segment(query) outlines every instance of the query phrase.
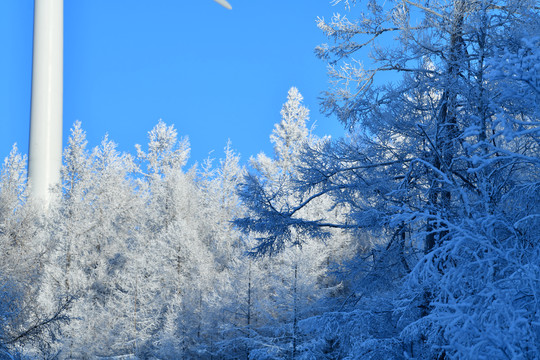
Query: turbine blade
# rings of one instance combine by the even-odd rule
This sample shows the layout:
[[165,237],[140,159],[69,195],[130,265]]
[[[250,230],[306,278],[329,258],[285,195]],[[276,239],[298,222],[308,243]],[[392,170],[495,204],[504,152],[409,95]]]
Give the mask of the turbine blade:
[[226,8],[230,10],[232,9],[232,6],[225,0],[213,0],[216,2]]

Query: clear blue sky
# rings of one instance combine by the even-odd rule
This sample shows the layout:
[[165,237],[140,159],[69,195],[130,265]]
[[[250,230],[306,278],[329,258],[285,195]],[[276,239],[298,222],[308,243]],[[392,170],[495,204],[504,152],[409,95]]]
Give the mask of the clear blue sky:
[[[272,153],[269,137],[275,123],[280,120],[279,112],[290,87],[295,85],[303,95],[317,126],[316,134],[338,136],[344,132],[338,121],[319,114],[318,96],[327,86],[326,65],[314,56],[313,50],[316,45],[327,41],[315,23],[317,16],[329,17],[343,7],[333,7],[328,0],[292,0],[286,1],[230,0],[234,10],[229,11],[210,0],[65,0],[64,51],[64,146],[72,123],[79,119],[87,133],[90,147],[97,146],[106,132],[119,146],[120,150],[133,152],[135,143],[145,145],[148,131],[161,119],[168,124],[174,124],[180,134],[189,136],[192,148],[192,162],[204,160],[213,149],[213,157],[220,157],[228,138],[244,160],[261,151]],[[33,12],[33,0],[0,0],[0,44],[2,51],[0,58],[0,158],[5,159],[15,141],[23,153],[27,153],[29,126]]]

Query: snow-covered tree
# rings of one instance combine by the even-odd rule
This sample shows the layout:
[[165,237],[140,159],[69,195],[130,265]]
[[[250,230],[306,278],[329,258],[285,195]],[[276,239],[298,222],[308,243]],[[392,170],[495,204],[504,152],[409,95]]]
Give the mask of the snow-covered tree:
[[137,292],[135,275],[136,245],[141,227],[140,218],[144,204],[136,192],[131,176],[136,168],[131,156],[117,152],[115,143],[105,137],[100,146],[89,152],[86,148],[85,134],[78,122],[73,127],[68,147],[65,151],[65,164],[62,170],[64,188],[61,197],[49,216],[53,242],[49,263],[45,270],[46,281],[41,293],[41,302],[50,306],[57,298],[76,297],[69,313],[72,321],[63,330],[63,336],[59,348],[62,357],[80,357],[134,352],[139,343],[147,338],[149,329],[137,324],[141,317],[137,312]]
[[19,153],[15,145],[9,156],[5,159],[0,172],[0,333],[0,357],[5,358],[26,354],[46,357],[52,354],[52,347],[48,340],[59,335],[59,327],[67,320],[66,311],[71,302],[70,298],[57,299],[50,307],[42,306],[38,300],[41,289],[44,283],[43,268],[47,262],[50,244],[46,215],[46,210],[35,204],[27,201],[26,178],[26,158]]
[[302,165],[302,151],[305,146],[310,145],[314,146],[325,141],[312,136],[307,128],[309,111],[302,104],[302,96],[294,86],[289,91],[287,99],[281,112],[282,119],[275,127],[270,137],[271,141],[274,145],[274,159],[262,154],[250,160],[254,172],[246,175],[240,189],[241,198],[248,211],[246,216],[235,221],[246,233],[259,238],[258,251],[271,254],[273,257],[254,260],[251,264],[250,273],[255,277],[260,273],[265,274],[263,289],[248,288],[251,293],[263,293],[267,295],[257,299],[258,306],[263,309],[256,314],[263,319],[258,326],[249,326],[252,333],[250,357],[255,358],[297,358],[300,354],[300,339],[302,335],[299,329],[299,321],[317,312],[315,305],[320,298],[329,294],[336,283],[328,279],[329,265],[345,258],[345,251],[350,249],[347,245],[347,237],[336,232],[325,234],[324,238],[328,239],[326,244],[320,241],[320,236],[312,236],[310,225],[306,226],[300,222],[296,224],[293,216],[285,226],[281,221],[283,212],[288,212],[302,218],[312,219],[315,225],[320,218],[329,217],[326,213],[333,206],[328,197],[310,198],[308,207],[299,206],[293,210],[289,205],[304,201],[311,195],[298,191],[295,186],[298,175],[297,168]]
[[[350,271],[385,284],[375,291],[373,286],[359,287],[350,297],[357,307],[351,314],[335,313],[334,318],[351,319],[341,327],[340,341],[313,345],[312,354],[330,353],[339,356],[385,358],[384,352],[426,358],[476,358],[490,355],[535,357],[538,350],[535,344],[537,305],[528,302],[523,315],[518,305],[520,284],[534,277],[535,267],[527,258],[536,251],[537,229],[538,131],[536,54],[538,45],[538,10],[531,1],[418,1],[369,2],[363,14],[352,5],[351,14],[359,13],[357,20],[336,13],[330,22],[320,19],[319,26],[335,43],[317,48],[318,55],[330,63],[335,88],[326,93],[323,106],[328,113],[336,115],[352,131],[346,140],[311,145],[303,154],[293,190],[303,194],[303,198],[287,198],[285,205],[276,206],[278,195],[265,190],[264,183],[247,178],[245,189],[248,205],[257,210],[256,215],[244,224],[265,234],[260,247],[281,248],[294,238],[294,229],[301,229],[313,236],[325,236],[329,228],[354,229],[357,234],[369,230],[373,241],[367,244]],[[299,211],[324,196],[332,196],[335,206],[347,211],[349,215],[336,219],[310,218]],[[374,306],[395,315],[386,317],[386,327],[380,331],[355,327],[364,311],[372,312]],[[529,323],[519,341],[502,330]],[[382,84],[376,80],[383,73],[395,73],[395,82]],[[477,323],[460,332],[456,326],[466,319],[478,318]],[[486,309],[484,300],[491,297],[506,305]],[[480,260],[491,251],[501,251],[506,257]],[[358,60],[361,55],[371,55],[371,65],[364,67]],[[534,299],[537,291],[532,284],[527,287],[527,299]],[[474,286],[479,271],[487,273],[478,288]],[[477,293],[482,286],[489,289],[489,296]],[[386,316],[383,312],[373,319],[383,322]],[[532,247],[517,251],[523,242]],[[321,321],[334,322],[330,314]],[[493,347],[473,344],[497,343]],[[492,272],[490,268],[508,270]]]

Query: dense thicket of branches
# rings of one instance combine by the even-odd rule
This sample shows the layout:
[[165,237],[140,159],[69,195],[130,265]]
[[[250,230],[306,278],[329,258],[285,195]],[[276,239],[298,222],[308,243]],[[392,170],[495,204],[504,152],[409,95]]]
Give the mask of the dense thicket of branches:
[[[322,110],[334,115],[351,130],[347,139],[306,144],[291,182],[299,197],[282,206],[261,177],[247,177],[242,194],[253,214],[236,222],[243,229],[264,234],[259,247],[270,252],[295,242],[294,231],[323,239],[331,228],[351,229],[371,240],[360,245],[364,250],[346,267],[349,296],[338,310],[304,321],[312,337],[305,353],[318,358],[437,358],[540,358],[539,297],[540,184],[539,99],[540,19],[535,1],[368,1],[360,14],[354,2],[344,1],[351,17],[337,14],[329,21],[320,18],[318,24],[333,42],[317,47],[316,54],[328,62],[334,87],[323,95]],[[312,218],[301,213],[321,199],[330,197],[332,208],[345,215],[332,219],[328,216]],[[383,82],[387,73],[392,74],[394,82]],[[358,61],[369,57],[368,66]]]
[[[331,247],[304,237],[301,247],[291,248],[272,258],[258,259],[247,255],[256,245],[252,236],[240,233],[230,221],[247,213],[237,193],[237,187],[245,172],[230,145],[225,148],[225,157],[216,164],[211,160],[185,171],[190,146],[187,139],[179,139],[174,128],[160,122],[150,131],[147,149],[136,145],[137,155],[120,153],[107,137],[94,149],[88,150],[85,133],[78,121],[72,128],[62,170],[62,186],[54,189],[51,203],[46,209],[26,198],[26,162],[15,147],[4,163],[0,185],[1,227],[1,325],[0,340],[2,357],[91,358],[123,356],[146,358],[203,358],[290,357],[299,352],[300,337],[298,321],[319,312],[318,303],[332,292],[339,291],[338,281],[329,274],[331,264],[345,257],[349,237],[335,233]],[[308,111],[301,105],[302,97],[293,87],[271,139],[276,146],[275,160],[260,154],[253,166],[266,169],[271,186],[287,185],[301,146],[310,136],[306,126]]]
[[332,42],[318,47],[315,54],[328,62],[334,86],[322,96],[323,111],[336,116],[350,131],[344,139],[317,138],[309,130],[309,113],[297,88],[291,88],[271,138],[275,154],[252,157],[247,172],[228,143],[222,159],[185,169],[190,148],[187,138],[179,139],[176,130],[160,121],[150,132],[147,146],[136,146],[136,154],[120,153],[107,137],[95,149],[89,149],[81,123],[74,124],[64,155],[61,183],[47,208],[27,198],[26,161],[15,146],[0,171],[0,358],[283,359],[540,359],[540,18],[535,1],[442,0],[430,1],[370,1],[365,4],[340,0],[348,14],[317,22]]

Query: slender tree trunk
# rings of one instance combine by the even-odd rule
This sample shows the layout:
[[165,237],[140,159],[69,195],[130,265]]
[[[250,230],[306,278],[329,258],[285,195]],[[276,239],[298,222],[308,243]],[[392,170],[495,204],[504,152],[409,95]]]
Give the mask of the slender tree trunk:
[[[439,171],[445,174],[450,180],[452,176],[452,168],[456,153],[456,142],[458,138],[457,110],[458,84],[460,73],[460,64],[463,60],[464,43],[463,36],[463,24],[466,4],[465,0],[455,0],[453,18],[450,33],[449,55],[447,65],[446,77],[439,111],[436,117],[437,124],[436,129],[436,136],[433,152],[432,164]],[[443,229],[439,219],[445,219],[450,216],[452,201],[452,193],[448,186],[437,179],[437,174],[432,175],[428,199],[431,217],[428,221],[427,228],[427,235],[425,241],[425,253],[430,252],[436,244],[447,236],[448,231]]]
[[138,308],[137,310],[138,296],[138,275],[136,270],[135,275],[135,283],[134,304],[134,319],[133,323],[134,329],[133,327],[134,333],[133,332],[134,339],[134,346],[135,352],[137,349],[137,314]]
[[296,358],[297,348],[298,324],[298,291],[297,287],[298,271],[297,263],[295,263],[294,268],[294,272],[293,295],[293,323],[292,346],[292,359],[294,360]]
[[[251,336],[251,312],[252,302],[251,275],[251,260],[249,260],[248,267],[248,281],[247,302],[247,313],[246,318],[247,328],[248,334],[247,333],[248,340]],[[249,344],[246,349],[246,360],[249,360],[250,353]]]
[[203,290],[199,289],[198,314],[198,318],[197,337],[199,341],[201,337],[202,323],[202,291]]

